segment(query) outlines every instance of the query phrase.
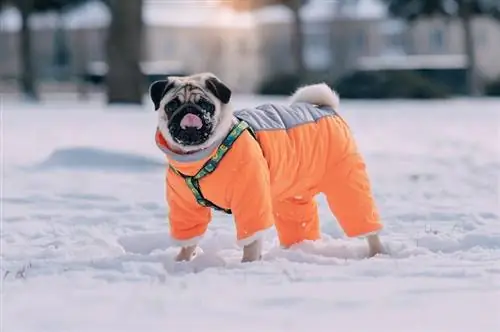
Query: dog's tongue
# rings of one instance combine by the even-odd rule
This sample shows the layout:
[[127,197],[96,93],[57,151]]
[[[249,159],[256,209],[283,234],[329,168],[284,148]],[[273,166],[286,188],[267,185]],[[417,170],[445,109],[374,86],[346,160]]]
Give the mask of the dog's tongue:
[[188,113],[182,119],[180,123],[180,125],[182,129],[191,128],[201,129],[203,125],[200,117],[194,114]]

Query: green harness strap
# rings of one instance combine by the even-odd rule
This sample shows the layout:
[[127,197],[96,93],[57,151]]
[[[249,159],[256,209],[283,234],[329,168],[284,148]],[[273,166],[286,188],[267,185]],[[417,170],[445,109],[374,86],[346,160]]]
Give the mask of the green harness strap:
[[204,197],[200,189],[199,180],[204,177],[213,172],[239,136],[246,130],[249,130],[254,138],[255,136],[253,131],[245,121],[240,121],[230,132],[219,146],[216,152],[194,176],[188,176],[182,173],[170,165],[170,169],[176,174],[185,179],[187,185],[194,195],[198,203],[199,204],[205,207],[210,207],[218,211],[222,211],[228,214],[232,213],[230,209],[221,208],[205,198]]

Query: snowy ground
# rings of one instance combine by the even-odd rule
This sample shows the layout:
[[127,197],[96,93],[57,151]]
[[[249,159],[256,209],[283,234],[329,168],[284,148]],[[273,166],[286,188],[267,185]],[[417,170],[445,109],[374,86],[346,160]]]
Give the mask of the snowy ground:
[[[327,208],[323,198],[319,198],[324,237],[319,243],[308,243],[287,252],[278,248],[273,232],[268,233],[263,262],[242,265],[231,218],[217,214],[202,245],[205,254],[189,264],[174,264],[172,260],[176,250],[169,242],[163,193],[164,159],[154,143],[155,114],[149,104],[142,109],[126,108],[105,108],[97,102],[75,104],[69,101],[56,100],[43,105],[30,105],[4,100],[1,106],[3,176],[1,253],[3,278],[1,332],[79,331],[350,331],[500,331],[500,265],[499,158],[500,100],[429,102],[345,102],[341,111],[350,122],[367,160],[377,200],[386,225],[382,238],[392,254],[367,260],[364,241],[345,238]],[[240,97],[237,106],[250,105],[261,100]]]

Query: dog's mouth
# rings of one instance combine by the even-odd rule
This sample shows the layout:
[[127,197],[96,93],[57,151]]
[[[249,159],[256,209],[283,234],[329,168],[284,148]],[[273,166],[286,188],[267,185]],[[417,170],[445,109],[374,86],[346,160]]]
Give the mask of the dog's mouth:
[[180,125],[181,129],[186,130],[189,128],[194,128],[198,130],[202,129],[203,125],[203,123],[201,119],[198,115],[191,113],[186,113],[188,114],[184,115],[180,122]]
[[178,108],[172,115],[169,120],[168,128],[172,137],[177,144],[188,146],[194,146],[202,144],[208,140],[212,131],[213,126],[212,119],[212,113],[208,110],[204,109],[198,105],[191,103],[187,103]]

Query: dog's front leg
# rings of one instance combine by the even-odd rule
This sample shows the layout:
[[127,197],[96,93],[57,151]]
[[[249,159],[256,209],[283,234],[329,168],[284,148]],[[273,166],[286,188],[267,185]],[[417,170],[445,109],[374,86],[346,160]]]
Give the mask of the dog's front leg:
[[177,263],[178,262],[185,261],[190,261],[194,256],[197,246],[195,245],[192,246],[182,247],[176,258]]
[[378,254],[384,254],[385,250],[382,244],[378,235],[379,234],[372,234],[367,236],[367,240],[369,248],[369,257],[373,257]]
[[243,247],[243,254],[242,261],[243,263],[256,261],[261,259],[262,247],[262,240],[259,239]]

